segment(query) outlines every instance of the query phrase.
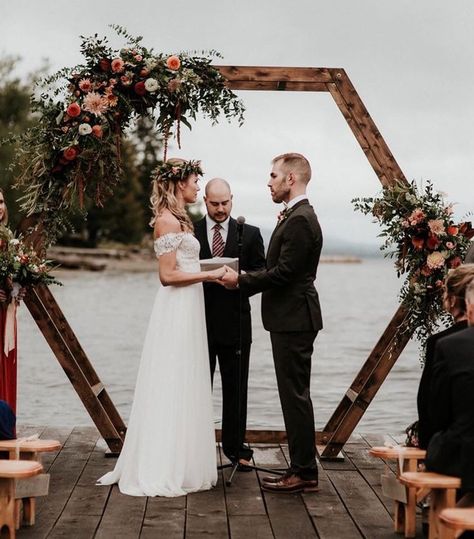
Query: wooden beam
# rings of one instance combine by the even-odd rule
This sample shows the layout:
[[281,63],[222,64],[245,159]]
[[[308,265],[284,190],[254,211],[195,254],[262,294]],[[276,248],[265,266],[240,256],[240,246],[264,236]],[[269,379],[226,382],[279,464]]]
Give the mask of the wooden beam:
[[224,66],[214,65],[231,84],[235,81],[250,81],[265,82],[271,81],[275,82],[284,81],[295,83],[299,82],[314,83],[327,83],[333,81],[333,76],[328,68],[300,67],[240,66]]
[[228,81],[227,86],[233,90],[249,90],[272,91],[294,91],[317,92],[326,92],[328,91],[326,83],[316,82],[311,82],[275,81],[256,81],[236,80],[234,81]]

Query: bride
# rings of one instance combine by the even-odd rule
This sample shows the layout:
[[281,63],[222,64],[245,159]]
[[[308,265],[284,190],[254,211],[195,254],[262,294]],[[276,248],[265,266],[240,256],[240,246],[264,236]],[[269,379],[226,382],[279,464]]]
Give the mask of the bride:
[[198,190],[198,176],[202,174],[199,162],[170,159],[156,169],[151,200],[154,217],[151,222],[155,232],[154,248],[159,261],[159,277],[162,285],[158,290],[146,335],[137,378],[133,403],[124,445],[114,470],[99,479],[101,485],[117,483],[122,493],[135,496],[178,496],[197,491],[210,489],[217,482],[215,438],[213,422],[210,375],[206,335],[202,281],[217,281],[225,273],[224,269],[202,272],[199,263],[199,243],[193,235],[193,226],[185,210],[185,205],[196,201]]

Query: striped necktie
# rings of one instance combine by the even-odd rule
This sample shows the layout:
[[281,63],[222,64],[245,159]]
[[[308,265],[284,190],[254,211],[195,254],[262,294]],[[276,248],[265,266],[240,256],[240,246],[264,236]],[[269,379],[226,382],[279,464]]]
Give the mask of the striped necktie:
[[220,231],[222,228],[220,224],[216,224],[212,227],[214,231],[212,245],[212,257],[221,257],[223,254],[225,245]]

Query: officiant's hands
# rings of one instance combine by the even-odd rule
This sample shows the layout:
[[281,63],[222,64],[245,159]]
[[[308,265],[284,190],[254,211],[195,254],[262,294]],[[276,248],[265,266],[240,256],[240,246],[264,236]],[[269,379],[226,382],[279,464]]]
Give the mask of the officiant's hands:
[[224,266],[225,270],[225,274],[223,276],[218,282],[222,285],[229,289],[234,289],[238,287],[238,273],[234,270],[227,266]]

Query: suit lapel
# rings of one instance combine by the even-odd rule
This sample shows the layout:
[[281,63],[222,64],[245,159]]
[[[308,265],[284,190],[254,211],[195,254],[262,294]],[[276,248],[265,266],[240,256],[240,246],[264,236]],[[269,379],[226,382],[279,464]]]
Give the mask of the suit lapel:
[[280,223],[281,222],[278,222],[271,236],[268,247],[268,251],[270,251],[270,247],[275,236],[277,231],[281,230],[284,225],[285,225],[286,221],[290,218],[292,213],[299,207],[306,204],[310,204],[309,203],[308,199],[303,199],[294,205],[290,210],[290,215]]
[[201,244],[200,257],[201,259],[205,259],[212,258],[212,254],[210,248],[207,235],[207,228],[206,217],[198,221],[195,225],[195,233],[196,237]]
[[237,242],[237,227],[236,220],[231,217],[229,221],[229,225],[228,230],[226,242],[223,254],[223,256],[228,257],[232,257],[236,255],[238,249]]

